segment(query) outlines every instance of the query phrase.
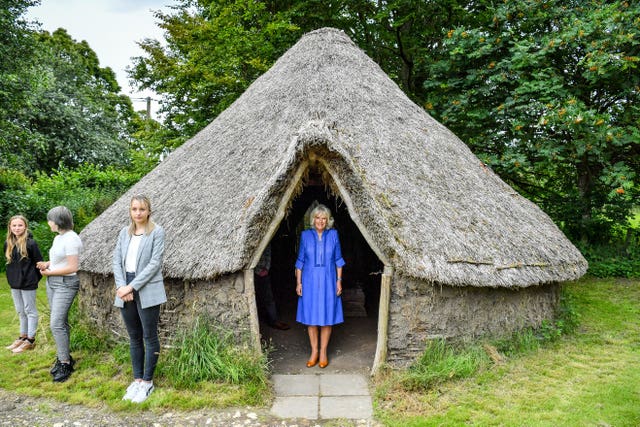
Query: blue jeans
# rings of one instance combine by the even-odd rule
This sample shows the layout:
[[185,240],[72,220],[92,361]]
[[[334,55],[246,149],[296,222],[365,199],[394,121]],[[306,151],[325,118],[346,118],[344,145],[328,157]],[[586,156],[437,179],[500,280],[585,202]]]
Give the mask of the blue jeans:
[[68,315],[70,308],[79,289],[79,279],[76,274],[72,276],[49,276],[47,279],[46,291],[51,313],[50,314],[50,328],[57,347],[57,356],[60,361],[65,362],[70,361],[70,326],[68,322]]
[[[160,350],[158,335],[158,326],[160,310],[160,305],[142,309],[138,292],[134,290],[134,301],[124,303],[121,313],[130,338],[130,355],[132,363],[133,373],[135,379],[142,379],[145,381],[152,381]],[[135,278],[135,274],[126,272],[126,281],[128,285]]]
[[27,336],[30,338],[34,338],[37,330],[39,315],[36,304],[36,296],[37,290],[33,290],[11,289],[11,292],[15,308],[19,318],[20,324],[20,336]]

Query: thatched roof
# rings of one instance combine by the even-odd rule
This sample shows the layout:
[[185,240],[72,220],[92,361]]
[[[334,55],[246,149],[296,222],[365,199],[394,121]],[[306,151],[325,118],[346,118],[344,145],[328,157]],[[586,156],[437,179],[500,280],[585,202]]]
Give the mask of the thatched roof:
[[305,159],[318,158],[349,207],[349,213],[383,261],[405,275],[453,286],[520,287],[579,278],[587,269],[586,261],[543,211],[517,193],[483,165],[456,136],[408,99],[394,82],[342,32],[334,29],[321,29],[306,34],[263,75],[254,82],[240,98],[198,134],[181,146],[80,233],[86,248],[81,259],[81,270],[104,274],[111,273],[111,255],[118,230],[127,223],[127,210],[131,194],[143,193],[151,197],[155,221],[163,225],[167,234],[164,268],[166,276],[190,279],[206,279],[248,268],[277,211],[296,177],[306,168]]

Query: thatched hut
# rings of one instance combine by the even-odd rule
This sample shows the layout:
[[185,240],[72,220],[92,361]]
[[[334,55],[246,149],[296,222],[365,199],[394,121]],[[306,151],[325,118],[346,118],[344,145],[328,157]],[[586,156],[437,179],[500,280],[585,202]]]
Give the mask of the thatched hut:
[[315,199],[333,208],[345,258],[345,290],[364,297],[365,312],[377,319],[374,370],[384,361],[401,366],[423,351],[426,341],[433,337],[464,338],[508,333],[552,317],[558,301],[559,283],[581,277],[588,263],[542,210],[512,189],[477,159],[462,141],[407,98],[395,83],[340,30],[322,29],[307,33],[217,119],[175,151],[81,232],[85,248],[81,258],[81,307],[103,327],[118,327],[119,317],[114,311],[110,260],[118,231],[126,222],[130,196],[141,192],[152,198],[154,219],[165,227],[167,237],[164,270],[169,299],[162,313],[166,333],[204,312],[259,348],[260,331],[253,285],[253,269],[269,241],[273,249],[276,295],[294,295],[293,266],[297,241],[305,212]]

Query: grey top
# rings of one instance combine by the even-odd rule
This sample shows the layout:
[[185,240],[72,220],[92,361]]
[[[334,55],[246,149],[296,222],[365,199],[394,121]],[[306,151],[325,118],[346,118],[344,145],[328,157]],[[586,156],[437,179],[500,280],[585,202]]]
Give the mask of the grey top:
[[[130,284],[138,293],[142,308],[146,308],[158,305],[167,301],[162,274],[162,265],[164,250],[164,229],[157,224],[150,234],[144,234],[138,250],[136,268],[136,276]],[[125,264],[128,246],[131,239],[126,226],[120,231],[113,255],[113,272],[116,289],[127,285],[126,280]],[[118,307],[124,307],[122,299],[116,296],[114,305]]]

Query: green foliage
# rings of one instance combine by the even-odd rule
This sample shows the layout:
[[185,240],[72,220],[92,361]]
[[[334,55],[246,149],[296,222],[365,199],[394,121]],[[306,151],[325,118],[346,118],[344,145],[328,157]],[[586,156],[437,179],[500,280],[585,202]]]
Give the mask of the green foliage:
[[559,223],[571,238],[592,243],[607,241],[615,226],[625,221],[640,196],[637,180],[640,170],[639,84],[640,40],[638,33],[640,18],[640,4],[623,1],[599,1],[521,0],[500,3],[484,14],[449,29],[442,41],[439,59],[430,65],[430,79],[424,83],[429,95],[425,104],[429,112],[469,143],[480,158],[519,191],[537,203]]
[[589,263],[588,274],[598,278],[615,277],[636,278],[640,277],[640,235],[634,238],[634,244],[628,246],[620,244],[614,245],[598,245],[586,246],[582,248],[582,252]]
[[158,122],[140,115],[135,115],[131,123],[131,128],[132,140],[130,146],[129,156],[131,160],[129,169],[132,174],[142,176],[149,172],[167,155],[174,149],[181,145],[187,139],[183,136],[176,136],[175,132],[170,131]]
[[232,384],[252,383],[260,387],[266,386],[267,381],[266,376],[267,366],[266,357],[262,355],[257,355],[249,348],[238,346],[231,332],[226,332],[214,326],[214,322],[204,318],[199,318],[192,328],[186,328],[174,339],[172,348],[161,361],[158,366],[158,373],[169,379],[176,387],[188,389],[203,381],[220,381]]
[[635,278],[640,277],[640,210],[636,208],[628,220],[616,225],[613,229],[608,242],[590,245],[579,242],[578,247],[589,263],[589,267],[588,274],[597,277],[618,277]]
[[31,95],[31,82],[35,76],[29,70],[35,47],[35,41],[30,25],[21,18],[28,8],[38,3],[34,0],[0,0],[0,168],[20,162],[14,150],[18,141],[28,136],[28,130],[15,121],[16,111],[27,107]]
[[22,153],[20,157],[28,171],[42,171],[46,173],[55,170],[60,166],[73,167],[86,163],[102,166],[123,164],[128,144],[126,137],[128,122],[133,112],[130,100],[125,96],[119,94],[120,90],[113,72],[110,68],[101,68],[96,54],[85,41],[76,42],[61,28],[51,34],[44,32],[37,34],[37,52],[32,66],[37,72],[39,79],[33,85],[33,93],[28,108],[17,111],[17,118],[32,136],[16,145],[16,151]]
[[86,162],[102,166],[125,164],[127,158],[129,121],[133,113],[131,102],[126,96],[119,94],[120,89],[111,68],[100,68],[98,58],[86,42],[76,42],[62,28],[51,34],[34,30],[33,25],[22,20],[21,16],[27,8],[37,2],[21,1],[6,9],[0,9],[0,40],[7,39],[7,45],[1,50],[0,64],[0,167],[19,171],[32,177],[38,172],[50,173],[60,166],[75,167]]
[[148,56],[134,58],[134,65],[130,71],[130,77],[137,82],[139,88],[150,88],[165,98],[160,111],[165,117],[165,124],[177,135],[190,136],[202,128],[227,107],[288,48],[295,38],[296,30],[279,11],[268,10],[268,3],[252,0],[218,1],[188,0],[178,2],[171,13],[157,12],[156,16],[165,32],[166,43],[162,44],[155,40],[145,40],[139,44]]
[[5,223],[11,216],[23,213],[27,211],[26,207],[26,203],[24,195],[31,184],[31,180],[19,171],[8,170],[0,168],[0,218],[2,218],[2,229]]
[[[0,170],[0,217],[3,226],[0,232],[3,242],[6,237],[6,227],[4,227],[10,217],[17,214],[23,214],[29,221],[29,226],[45,259],[55,235],[47,225],[46,214],[53,207],[59,205],[67,206],[74,214],[74,228],[78,233],[87,224],[108,207],[132,185],[140,179],[140,175],[116,169],[112,167],[100,168],[86,163],[74,169],[62,168],[52,175],[38,174],[33,180],[24,176],[18,171]],[[0,262],[0,271],[4,271],[6,265]]]
[[92,324],[88,317],[88,313],[81,312],[78,308],[78,301],[76,297],[69,311],[69,324],[72,325],[70,332],[70,343],[72,351],[80,351],[90,353],[110,352],[115,346],[115,341],[112,335],[109,335],[97,330]]

